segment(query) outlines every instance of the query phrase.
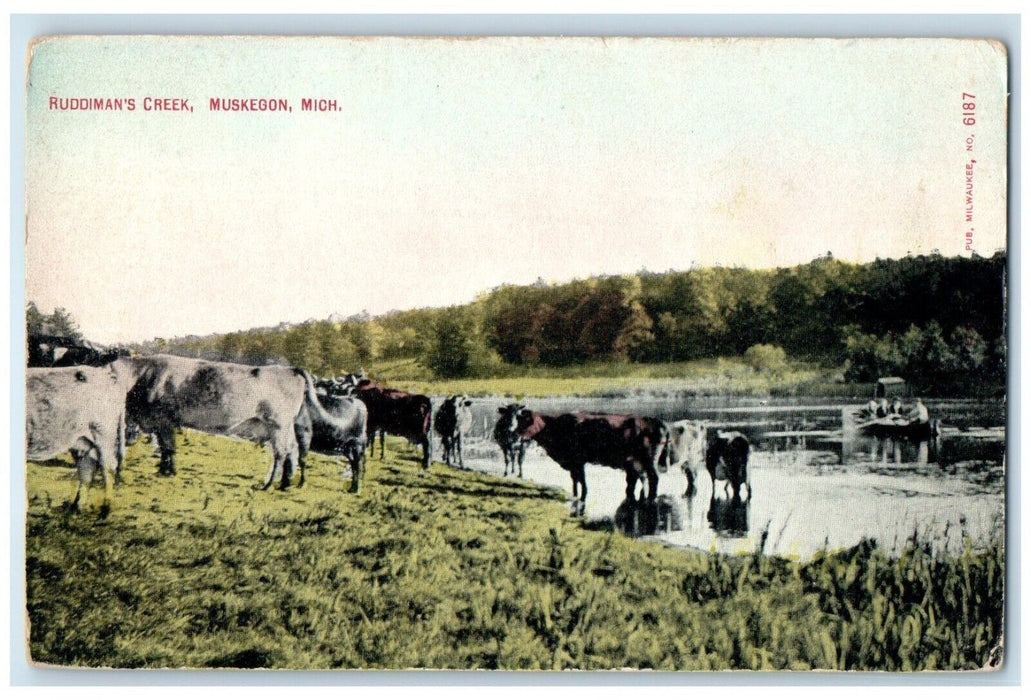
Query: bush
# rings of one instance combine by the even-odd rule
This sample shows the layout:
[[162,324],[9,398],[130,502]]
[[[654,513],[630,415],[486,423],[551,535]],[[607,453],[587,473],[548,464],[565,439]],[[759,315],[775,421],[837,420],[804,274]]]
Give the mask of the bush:
[[757,344],[748,348],[744,354],[744,361],[757,372],[764,372],[777,373],[787,368],[787,354],[781,347],[767,344]]

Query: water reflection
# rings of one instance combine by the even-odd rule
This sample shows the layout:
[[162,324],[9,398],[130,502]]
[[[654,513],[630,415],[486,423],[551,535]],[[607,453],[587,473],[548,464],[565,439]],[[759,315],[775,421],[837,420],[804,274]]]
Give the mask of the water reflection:
[[749,507],[751,498],[743,500],[737,495],[728,498],[717,498],[714,493],[710,498],[707,519],[713,531],[719,536],[734,538],[747,537],[749,530]]
[[[853,546],[861,537],[872,537],[889,548],[903,542],[917,528],[961,551],[965,531],[978,543],[1000,531],[1004,523],[1005,450],[1004,413],[999,404],[964,404],[938,409],[946,428],[936,440],[913,441],[896,436],[873,436],[846,429],[840,407],[797,407],[789,414],[735,409],[698,417],[713,426],[741,431],[752,444],[748,468],[749,487],[734,501],[721,479],[714,486],[704,471],[692,499],[681,498],[688,483],[681,470],[673,468],[660,477],[657,501],[626,501],[623,471],[592,465],[586,468],[591,491],[586,503],[576,503],[574,513],[589,523],[636,537],[654,537],[675,546],[731,554],[755,551],[765,531],[771,535],[764,552],[806,556],[821,548]],[[533,445],[526,455],[525,478],[569,492],[569,475]],[[505,464],[484,420],[483,437],[468,443],[475,467],[501,477]],[[582,410],[615,410],[601,400],[571,399],[567,403]],[[672,415],[692,415],[686,405]]]
[[624,499],[618,507],[613,518],[614,527],[620,532],[631,537],[650,536],[678,531],[683,528],[683,517],[682,508],[676,499],[668,495],[661,495],[653,501]]
[[871,437],[864,440],[869,445],[868,450],[864,450],[862,444],[856,445],[850,452],[851,459],[847,461],[856,463],[865,462],[885,465],[889,463],[899,465],[906,463],[924,465],[934,462],[938,462],[941,439],[937,437],[916,442],[904,438],[882,437]]

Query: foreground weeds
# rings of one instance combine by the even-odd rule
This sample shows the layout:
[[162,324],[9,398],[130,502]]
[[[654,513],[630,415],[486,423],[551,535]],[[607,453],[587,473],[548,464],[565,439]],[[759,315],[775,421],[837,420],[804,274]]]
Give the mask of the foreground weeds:
[[870,542],[804,562],[676,551],[606,532],[588,530],[569,516],[561,494],[535,485],[434,466],[422,474],[415,453],[402,441],[389,441],[387,461],[371,460],[362,493],[354,496],[335,461],[316,457],[305,488],[266,493],[254,489],[265,469],[266,453],[248,444],[186,431],[180,438],[180,474],[174,478],[158,478],[151,445],[140,443],[131,450],[112,514],[103,519],[95,508],[73,517],[62,506],[75,489],[71,467],[61,462],[28,465],[27,584],[32,660],[49,664],[118,668],[205,667],[322,669],[384,668],[511,669],[860,669],[881,670],[974,669],[999,661],[995,647],[1001,636],[1004,555],[1000,546],[947,559],[916,542],[891,557]]

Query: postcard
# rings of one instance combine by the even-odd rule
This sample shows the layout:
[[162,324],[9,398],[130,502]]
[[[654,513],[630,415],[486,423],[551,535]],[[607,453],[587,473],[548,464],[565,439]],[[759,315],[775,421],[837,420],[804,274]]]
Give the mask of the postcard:
[[352,670],[995,671],[1005,662],[1007,281],[1007,47],[976,39],[137,36],[64,36],[36,39],[26,64],[26,658],[39,668]]

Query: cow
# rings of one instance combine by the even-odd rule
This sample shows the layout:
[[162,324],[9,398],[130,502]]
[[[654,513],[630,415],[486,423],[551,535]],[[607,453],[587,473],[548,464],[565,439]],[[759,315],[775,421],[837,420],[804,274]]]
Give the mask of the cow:
[[306,400],[306,388],[310,385],[302,370],[279,366],[252,367],[238,364],[207,361],[168,355],[133,357],[135,380],[125,399],[126,419],[137,423],[144,432],[156,434],[160,451],[159,474],[170,475],[175,473],[175,430],[181,426],[206,432],[248,438],[271,447],[272,461],[263,488],[267,490],[275,476],[281,476],[281,488],[286,488],[299,457],[295,422]]
[[128,351],[123,349],[99,349],[87,342],[61,336],[30,334],[27,339],[28,348],[27,367],[65,367],[83,365],[97,367],[106,366],[118,358],[129,356]]
[[720,431],[711,440],[706,451],[705,464],[715,487],[715,482],[719,479],[727,480],[724,490],[729,486],[732,490],[734,499],[740,500],[740,490],[742,485],[747,483],[747,468],[750,446],[746,437],[740,433],[735,431],[726,432]]
[[88,491],[97,469],[102,472],[105,490],[102,512],[110,509],[113,483],[119,473],[125,449],[125,425],[126,395],[134,374],[129,360],[117,360],[103,367],[31,368],[26,370],[26,424],[27,458],[36,461],[49,459],[71,451],[78,475],[78,484],[71,508],[78,511],[86,505]]
[[442,443],[445,463],[450,467],[452,457],[457,454],[458,465],[464,468],[462,453],[462,436],[471,429],[473,420],[472,413],[469,408],[473,402],[464,395],[454,395],[445,399],[435,416],[433,423],[435,431],[440,435]]
[[344,377],[341,386],[353,388],[355,395],[364,402],[368,410],[368,425],[369,441],[374,453],[375,436],[378,431],[380,437],[381,461],[385,453],[385,433],[403,437],[422,447],[422,469],[428,469],[431,457],[431,452],[429,435],[432,410],[431,400],[426,396],[388,388],[367,378],[351,374]]
[[523,479],[523,464],[526,448],[526,441],[518,435],[517,414],[526,407],[521,404],[513,403],[498,408],[499,417],[494,427],[493,434],[494,439],[501,449],[505,465],[504,475],[508,476],[510,472],[514,475],[518,464],[519,477]]
[[706,439],[706,431],[703,424],[688,420],[681,420],[667,424],[668,440],[659,460],[660,467],[671,468],[681,468],[687,480],[687,486],[684,496],[690,498],[696,491],[695,484],[697,477],[705,463]]
[[358,398],[338,393],[338,386],[331,381],[315,381],[305,373],[307,383],[305,403],[294,422],[295,432],[298,444],[299,488],[305,484],[305,459],[309,451],[346,458],[350,464],[352,477],[351,492],[358,493],[363,475],[367,434],[368,412],[364,403]]
[[624,470],[626,474],[626,498],[633,501],[636,497],[637,481],[647,478],[647,499],[655,500],[658,481],[657,460],[668,438],[665,423],[656,419],[633,416],[585,413],[567,413],[556,415],[537,413],[525,408],[517,413],[517,433],[521,438],[535,440],[550,457],[571,474],[574,502],[579,498],[581,510],[586,501],[587,489],[584,471],[585,463],[593,463]]

